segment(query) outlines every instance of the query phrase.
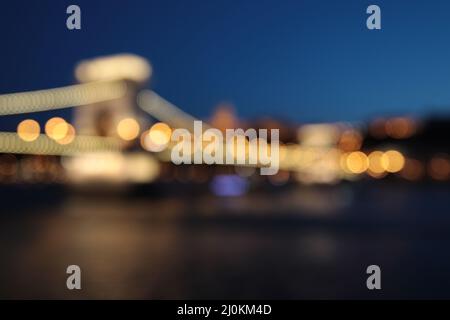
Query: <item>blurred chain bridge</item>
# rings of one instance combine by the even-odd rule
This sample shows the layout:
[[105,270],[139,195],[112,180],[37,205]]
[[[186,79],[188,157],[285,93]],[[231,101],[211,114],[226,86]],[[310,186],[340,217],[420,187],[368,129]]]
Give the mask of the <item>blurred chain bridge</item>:
[[145,101],[141,99],[145,108],[139,109],[136,105],[138,93],[150,79],[152,72],[151,65],[144,59],[136,55],[124,54],[83,61],[75,68],[75,76],[79,83],[74,85],[58,88],[0,95],[0,116],[22,114],[76,107],[73,116],[73,125],[58,117],[50,119],[45,126],[45,134],[41,133],[40,126],[36,121],[29,119],[18,124],[17,132],[0,132],[0,153],[43,155],[70,156],[64,159],[64,163],[73,179],[82,179],[90,175],[108,176],[117,179],[140,180],[145,181],[152,180],[157,171],[157,162],[149,153],[135,152],[130,156],[124,156],[123,152],[133,147],[133,141],[138,137],[140,129],[148,125],[148,118],[143,115],[144,111],[169,125],[185,125],[190,117],[152,91],[145,91]]
[[[170,137],[173,128],[184,128],[192,132],[195,118],[169,102],[151,90],[144,89],[152,74],[152,66],[143,58],[129,53],[83,61],[76,66],[75,73],[78,84],[57,88],[0,95],[0,116],[31,113],[76,107],[73,116],[73,125],[58,117],[52,118],[45,124],[45,134],[41,133],[41,128],[36,121],[29,119],[18,124],[17,132],[0,132],[0,153],[65,156],[63,162],[73,180],[82,180],[89,176],[103,176],[119,180],[150,181],[157,175],[159,161],[168,161],[172,144]],[[140,136],[141,129],[150,126],[148,115],[160,121]],[[140,152],[136,152],[136,140],[140,140]],[[206,123],[203,128],[210,128]]]
[[[72,123],[58,117],[49,118],[42,130],[38,122],[30,118],[19,123],[16,132],[0,132],[0,154],[61,156],[60,162],[69,181],[78,182],[98,180],[145,183],[158,178],[169,160],[172,146],[171,135],[174,129],[183,128],[192,132],[195,118],[146,87],[152,75],[152,67],[146,59],[132,54],[121,54],[81,61],[74,70],[78,84],[57,88],[0,95],[0,116],[50,111],[65,108],[74,108]],[[292,129],[279,122],[269,122],[259,127],[282,129],[279,150],[279,174],[268,178],[274,185],[281,185],[294,178],[304,184],[318,183],[331,184],[345,179],[352,180],[365,175],[378,180],[388,175],[398,175],[408,180],[415,181],[426,175],[427,165],[431,177],[436,180],[449,180],[450,162],[448,154],[431,150],[429,159],[421,159],[423,153],[414,158],[405,156],[406,147],[402,147],[401,141],[407,141],[419,131],[420,124],[407,116],[384,120],[376,119],[367,130],[367,141],[376,141],[369,147],[362,145],[365,139],[360,127],[348,123],[308,124],[295,128],[294,133],[287,137],[282,135]],[[209,124],[204,124],[204,128],[232,129],[240,127],[235,118],[226,109],[218,111]],[[246,179],[251,176],[259,165],[249,165],[247,152],[244,161],[229,168],[235,174]],[[199,181],[206,181],[201,168],[193,177]],[[237,152],[233,149],[234,157],[238,157]],[[389,139],[380,138],[380,133]]]

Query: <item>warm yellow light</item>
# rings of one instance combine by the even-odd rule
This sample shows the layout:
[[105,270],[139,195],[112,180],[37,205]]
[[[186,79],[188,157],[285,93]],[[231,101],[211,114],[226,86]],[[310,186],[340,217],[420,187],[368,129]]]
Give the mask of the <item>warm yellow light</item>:
[[166,136],[160,131],[150,131],[149,135],[151,140],[156,144],[159,145],[164,145],[166,140]]
[[69,125],[68,123],[64,121],[59,123],[54,126],[52,131],[50,137],[51,138],[57,141],[63,139],[68,133],[69,129]]
[[141,146],[146,150],[152,152],[159,152],[163,151],[166,147],[166,145],[161,145],[155,144],[150,136],[150,130],[148,130],[143,133],[142,133],[140,141],[141,142]]
[[386,171],[382,163],[383,152],[379,151],[372,151],[374,152],[370,153],[368,157],[369,161],[369,171],[375,175],[381,174]]
[[381,159],[381,163],[383,167],[387,172],[394,173],[398,172],[402,170],[405,164],[405,159],[403,155],[399,152],[395,150],[390,150],[386,152],[385,152],[382,157]]
[[62,165],[66,168],[69,178],[75,182],[84,183],[91,181],[106,181],[114,183],[132,182],[139,183],[145,183],[153,181],[160,174],[160,166],[158,161],[148,154],[144,153],[138,153],[126,154],[118,152],[93,152],[78,156],[63,158]]
[[170,140],[172,132],[171,128],[166,124],[164,123],[155,123],[151,128],[149,132],[150,140],[151,138],[152,142],[158,145],[166,145]]
[[[47,136],[57,141],[57,137],[61,138],[65,136],[65,131],[67,131],[67,126],[66,122],[63,118],[57,117],[53,117],[46,122],[45,127],[45,132]],[[55,139],[54,133],[55,127],[59,127],[57,131],[57,136]]]
[[368,169],[369,163],[367,156],[362,152],[358,151],[354,152],[352,152],[347,155],[345,163],[347,168],[351,173],[358,174],[365,172]]
[[126,118],[121,120],[117,126],[117,132],[120,138],[124,140],[129,141],[134,139],[139,136],[140,127],[138,123],[135,119],[131,118]]
[[172,133],[172,129],[165,123],[160,122],[153,125],[148,131],[144,132],[141,136],[141,144],[144,149],[148,151],[155,152],[160,152],[164,150],[168,145],[170,141]]
[[72,143],[75,138],[76,132],[75,134],[75,129],[72,125],[67,123],[67,128],[65,136],[62,138],[57,140],[58,143],[64,145],[66,145]]
[[23,121],[19,124],[17,128],[17,132],[20,138],[25,141],[30,142],[35,140],[39,137],[40,133],[40,128],[39,123],[34,120],[28,119]]

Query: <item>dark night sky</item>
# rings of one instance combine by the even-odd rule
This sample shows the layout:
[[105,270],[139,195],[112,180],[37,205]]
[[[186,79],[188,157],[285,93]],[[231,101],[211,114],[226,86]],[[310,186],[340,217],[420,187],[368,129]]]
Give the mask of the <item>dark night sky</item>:
[[[244,0],[171,0],[149,1],[80,0],[74,1],[19,0],[3,2],[0,7],[1,60],[0,93],[55,87],[73,83],[73,68],[77,61],[94,56],[128,52],[142,55],[150,60],[154,68],[154,76],[150,85],[163,96],[197,116],[204,117],[209,115],[214,106],[223,101],[232,102],[242,117],[251,118],[269,115],[301,122],[309,121],[364,120],[375,115],[406,113],[424,114],[450,111],[450,1],[373,1],[382,8],[382,31],[369,31],[366,27],[366,7],[373,2],[364,1],[310,0],[306,1]],[[66,7],[71,4],[79,4],[82,11],[82,31],[70,31],[66,29]],[[3,117],[0,122],[3,128],[16,125],[18,117]],[[68,111],[51,112],[51,115],[68,115]],[[34,115],[42,121],[48,118],[49,114]]]

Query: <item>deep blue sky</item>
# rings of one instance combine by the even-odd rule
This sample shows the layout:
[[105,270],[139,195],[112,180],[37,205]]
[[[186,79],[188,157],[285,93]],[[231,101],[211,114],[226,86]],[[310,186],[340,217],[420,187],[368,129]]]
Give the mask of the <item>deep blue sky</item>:
[[[73,67],[79,60],[100,55],[129,52],[141,55],[149,59],[154,67],[154,76],[150,85],[163,96],[197,116],[207,117],[215,105],[223,101],[234,103],[240,115],[249,118],[271,115],[301,122],[310,121],[363,120],[377,114],[450,112],[450,1],[410,1],[390,0],[386,1],[314,0],[176,0],[141,1],[87,0],[15,0],[1,3],[0,10],[1,60],[0,93],[55,87],[73,83]],[[70,31],[65,28],[66,6],[77,3],[82,8],[82,31]],[[382,10],[382,31],[369,31],[366,27],[366,9],[369,4],[378,4]],[[1,124],[15,121],[13,117],[0,119]],[[37,117],[49,117],[44,113]]]

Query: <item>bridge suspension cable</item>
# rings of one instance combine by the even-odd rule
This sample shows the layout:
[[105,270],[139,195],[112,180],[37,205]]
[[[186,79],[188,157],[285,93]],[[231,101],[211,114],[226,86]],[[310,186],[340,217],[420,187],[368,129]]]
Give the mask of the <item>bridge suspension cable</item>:
[[127,85],[125,81],[121,80],[116,80],[112,81],[102,81],[80,84],[57,88],[0,95],[0,116],[45,111],[85,105],[117,99],[123,97],[127,91]]
[[[193,131],[194,127],[194,121],[199,120],[163,98],[159,95],[153,91],[149,90],[143,90],[138,94],[137,101],[139,107],[144,111],[153,117],[168,124],[173,128],[184,128]],[[203,126],[209,128],[208,124],[204,123]]]

